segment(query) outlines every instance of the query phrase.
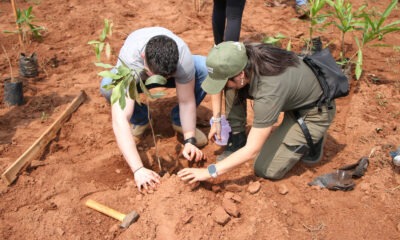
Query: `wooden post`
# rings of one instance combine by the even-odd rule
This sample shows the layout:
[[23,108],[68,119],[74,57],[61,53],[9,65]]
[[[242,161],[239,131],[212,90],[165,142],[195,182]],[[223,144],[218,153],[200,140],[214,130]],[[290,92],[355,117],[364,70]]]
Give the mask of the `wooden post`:
[[16,21],[16,26],[18,33],[20,46],[24,49],[22,50],[25,51],[24,46],[22,35],[21,29],[21,25],[17,22],[18,20],[17,10],[15,2],[15,0],[11,0],[11,4],[12,4],[13,11]]
[[81,91],[79,95],[73,100],[67,108],[48,129],[34,142],[32,146],[21,155],[1,176],[4,181],[9,185],[15,180],[20,170],[36,156],[40,153],[42,153],[45,148],[56,135],[59,130],[61,126],[69,117],[81,104],[85,100],[86,96],[85,92]]

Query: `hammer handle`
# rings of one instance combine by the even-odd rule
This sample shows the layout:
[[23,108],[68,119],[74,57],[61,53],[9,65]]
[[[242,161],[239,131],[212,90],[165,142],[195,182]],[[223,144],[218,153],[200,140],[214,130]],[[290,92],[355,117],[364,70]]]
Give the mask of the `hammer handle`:
[[118,220],[122,222],[124,219],[126,215],[108,207],[97,202],[93,200],[90,199],[86,201],[85,205],[106,215],[113,218]]

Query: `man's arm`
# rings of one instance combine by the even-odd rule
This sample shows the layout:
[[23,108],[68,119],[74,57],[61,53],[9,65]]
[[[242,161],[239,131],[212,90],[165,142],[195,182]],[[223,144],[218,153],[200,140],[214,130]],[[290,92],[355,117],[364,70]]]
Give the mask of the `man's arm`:
[[135,176],[135,181],[137,186],[140,192],[142,187],[146,189],[150,188],[154,188],[156,183],[159,183],[159,175],[152,171],[148,169],[144,168],[139,154],[137,150],[136,144],[131,132],[131,127],[129,121],[133,113],[134,106],[134,102],[131,98],[126,98],[126,104],[125,109],[121,109],[121,108],[118,102],[112,105],[112,124],[117,143],[123,155]]
[[179,111],[182,128],[184,135],[184,139],[189,139],[187,138],[195,137],[196,119],[196,105],[194,91],[194,87],[195,81],[193,78],[190,82],[183,84],[176,82],[176,90],[178,99],[179,107]]
[[[195,136],[196,130],[196,106],[194,90],[195,79],[193,79],[189,82],[184,84],[176,83],[176,88],[179,105],[179,111],[180,117],[184,138],[184,139],[188,139]],[[201,150],[200,150],[194,145],[190,143],[186,143],[182,152],[183,156],[187,159],[191,161],[192,160],[198,161],[203,160],[204,156]]]

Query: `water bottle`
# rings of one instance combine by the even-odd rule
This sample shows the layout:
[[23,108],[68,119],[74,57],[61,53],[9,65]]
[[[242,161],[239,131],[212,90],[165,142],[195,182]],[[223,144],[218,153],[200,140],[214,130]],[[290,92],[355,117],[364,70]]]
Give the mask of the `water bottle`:
[[390,152],[390,154],[393,159],[393,164],[396,166],[400,166],[400,146],[396,151],[392,152]]
[[[217,137],[215,134],[215,143],[221,146],[226,146],[229,138],[229,133],[231,132],[231,128],[229,124],[224,115],[222,115],[221,118],[221,139],[217,139]],[[210,125],[214,124],[213,123],[212,119],[210,119]]]

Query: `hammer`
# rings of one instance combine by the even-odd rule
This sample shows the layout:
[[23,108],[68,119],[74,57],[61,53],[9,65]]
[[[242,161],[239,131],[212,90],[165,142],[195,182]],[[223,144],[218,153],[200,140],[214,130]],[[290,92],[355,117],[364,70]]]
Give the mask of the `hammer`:
[[86,201],[85,205],[100,212],[104,214],[120,221],[121,221],[120,227],[125,229],[129,227],[132,223],[136,222],[139,217],[139,214],[135,211],[133,211],[128,214],[124,214],[117,211],[99,203],[93,200],[90,199]]

